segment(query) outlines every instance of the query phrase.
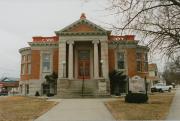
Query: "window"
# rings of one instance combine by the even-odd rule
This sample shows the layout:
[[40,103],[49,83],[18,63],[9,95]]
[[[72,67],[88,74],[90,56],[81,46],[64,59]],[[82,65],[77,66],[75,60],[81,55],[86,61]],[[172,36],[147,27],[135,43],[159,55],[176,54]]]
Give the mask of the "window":
[[26,56],[24,55],[22,55],[22,63],[26,62]]
[[142,54],[140,53],[136,53],[136,55],[137,61],[136,59],[137,63],[137,71],[141,72],[142,70]]
[[42,67],[43,72],[50,72],[50,54],[48,53],[44,53],[43,55],[42,62],[43,60]]
[[25,73],[25,64],[22,64],[21,67],[21,74],[24,75]]
[[144,71],[147,72],[148,72],[148,57],[147,53],[144,53]]
[[28,67],[28,74],[31,74],[31,64],[29,62]]
[[144,62],[144,71],[147,72],[148,72],[148,62]]
[[142,71],[141,68],[141,62],[139,61],[137,61],[137,71]]
[[31,62],[31,55],[28,55],[27,57],[27,61],[30,62]]
[[155,76],[157,76],[157,69],[155,72]]
[[119,52],[118,54],[117,52],[117,61],[118,69],[125,69],[124,58],[124,53],[123,52]]
[[147,61],[148,61],[148,54],[146,53],[144,53],[144,60]]
[[142,54],[140,53],[136,53],[137,59],[137,60],[141,60],[142,56]]

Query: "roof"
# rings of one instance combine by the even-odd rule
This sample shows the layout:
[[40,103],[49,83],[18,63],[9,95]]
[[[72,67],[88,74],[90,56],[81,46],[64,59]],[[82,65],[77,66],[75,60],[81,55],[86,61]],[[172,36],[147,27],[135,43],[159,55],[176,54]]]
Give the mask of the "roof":
[[4,77],[3,79],[2,77],[0,81],[3,82],[15,82],[19,81],[19,78],[9,77]]
[[[56,35],[66,36],[71,35],[75,36],[78,35],[78,36],[81,35],[89,35],[87,36],[92,35],[109,35],[107,34],[111,31],[106,30],[103,28],[90,21],[86,19],[86,17],[84,13],[82,13],[80,17],[81,18],[71,24],[58,31],[55,31]],[[77,28],[79,29],[74,29]]]
[[12,82],[0,82],[0,84],[4,87],[18,87],[19,85],[19,81],[13,81],[15,82],[10,81]]
[[149,71],[153,70],[157,70],[157,65],[154,63],[150,63],[152,64],[148,64],[148,69]]

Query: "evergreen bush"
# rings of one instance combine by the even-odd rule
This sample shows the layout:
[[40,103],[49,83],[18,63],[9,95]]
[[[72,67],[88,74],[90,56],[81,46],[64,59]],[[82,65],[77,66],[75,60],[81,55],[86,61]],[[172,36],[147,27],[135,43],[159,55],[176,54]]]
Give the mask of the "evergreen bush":
[[36,90],[35,96],[40,96],[39,92],[37,91]]
[[125,102],[132,103],[146,103],[148,101],[148,97],[147,94],[139,93],[128,93],[125,98]]

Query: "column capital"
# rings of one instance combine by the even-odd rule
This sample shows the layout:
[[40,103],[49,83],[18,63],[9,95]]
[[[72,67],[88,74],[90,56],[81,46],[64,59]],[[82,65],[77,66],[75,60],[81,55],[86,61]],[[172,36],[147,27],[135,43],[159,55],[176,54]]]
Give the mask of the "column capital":
[[67,40],[67,44],[74,44],[74,41],[73,40],[69,40],[68,42]]
[[93,40],[92,43],[94,44],[98,44],[99,42],[99,40]]

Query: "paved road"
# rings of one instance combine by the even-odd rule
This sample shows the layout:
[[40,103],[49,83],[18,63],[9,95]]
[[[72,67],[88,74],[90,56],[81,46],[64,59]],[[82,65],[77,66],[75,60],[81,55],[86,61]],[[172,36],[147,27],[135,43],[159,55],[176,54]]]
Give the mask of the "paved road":
[[178,87],[176,91],[176,93],[172,103],[171,106],[169,114],[167,118],[167,120],[180,120],[180,87]]
[[103,102],[109,100],[113,100],[111,99],[57,99],[55,100],[60,102],[60,103],[49,111],[34,121],[98,121],[110,121],[115,120],[105,106]]

